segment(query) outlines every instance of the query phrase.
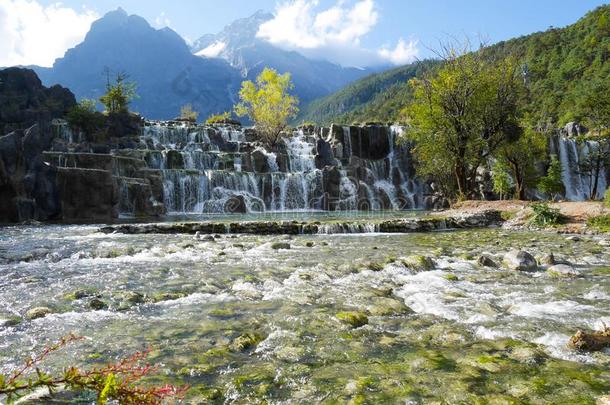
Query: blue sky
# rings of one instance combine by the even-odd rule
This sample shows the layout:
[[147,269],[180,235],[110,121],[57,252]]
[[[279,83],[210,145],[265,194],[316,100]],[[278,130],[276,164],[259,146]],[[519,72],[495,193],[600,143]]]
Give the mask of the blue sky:
[[[120,6],[130,13],[140,15],[156,26],[168,25],[188,40],[194,40],[206,33],[216,33],[233,20],[248,16],[260,9],[276,13],[283,10],[283,18],[270,25],[265,38],[282,47],[299,50],[316,57],[348,60],[362,58],[365,53],[400,64],[416,56],[422,58],[430,55],[429,47],[435,47],[446,35],[475,37],[481,35],[493,42],[546,29],[550,26],[560,27],[573,23],[588,11],[607,2],[590,0],[514,0],[510,1],[490,0],[451,1],[447,0],[197,0],[168,1],[164,0],[63,0],[60,4],[52,0],[0,0],[0,38],[8,38],[0,41],[0,66],[12,60],[51,60],[80,40],[92,20]],[[296,24],[289,16],[308,16],[313,22],[320,15],[340,17],[343,22],[351,15],[356,23],[350,28],[347,24],[333,31],[338,21],[330,17],[329,25],[320,30],[305,25],[286,33],[288,27]],[[36,49],[36,35],[50,43]],[[23,33],[19,29],[34,31]],[[355,18],[352,11],[360,13]],[[323,13],[330,10],[337,13]]]

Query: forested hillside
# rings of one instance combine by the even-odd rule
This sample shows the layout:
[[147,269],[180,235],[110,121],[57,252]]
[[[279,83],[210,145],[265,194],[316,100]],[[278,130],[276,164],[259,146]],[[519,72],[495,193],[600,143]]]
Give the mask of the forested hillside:
[[373,121],[390,121],[394,119],[397,113],[405,104],[411,94],[407,84],[408,80],[437,64],[437,61],[422,61],[390,70],[382,73],[370,75],[349,85],[332,95],[316,100],[305,107],[299,117],[299,121],[311,121],[322,124],[327,124],[332,122]]
[[[601,81],[610,80],[610,4],[591,11],[576,23],[564,28],[555,28],[491,45],[483,51],[499,59],[512,54],[518,57],[523,63],[523,74],[529,91],[527,104],[532,116],[538,123],[556,126],[582,118],[580,103],[587,91]],[[409,79],[438,64],[434,61],[423,61],[364,78],[331,95],[313,102],[303,109],[300,119],[320,123],[338,122],[393,121],[397,119],[400,111],[409,102],[412,93],[407,83]]]

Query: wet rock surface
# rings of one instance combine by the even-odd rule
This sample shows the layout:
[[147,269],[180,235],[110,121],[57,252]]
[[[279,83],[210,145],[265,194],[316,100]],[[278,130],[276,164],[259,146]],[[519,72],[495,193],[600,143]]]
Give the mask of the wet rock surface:
[[529,252],[521,250],[514,250],[505,254],[502,262],[505,267],[511,270],[520,271],[533,271],[537,269],[537,263],[535,259]]
[[463,229],[495,226],[503,222],[498,211],[487,211],[480,213],[450,217],[429,217],[385,220],[378,220],[371,224],[363,223],[357,221],[351,222],[335,223],[331,225],[322,224],[315,221],[303,222],[298,221],[264,222],[251,221],[238,223],[234,222],[221,223],[207,222],[136,224],[117,225],[100,228],[100,232],[105,233],[142,234],[239,234],[256,234],[261,235],[286,234],[290,235],[309,234],[342,233],[368,233],[373,232],[396,233],[426,232],[456,229]]

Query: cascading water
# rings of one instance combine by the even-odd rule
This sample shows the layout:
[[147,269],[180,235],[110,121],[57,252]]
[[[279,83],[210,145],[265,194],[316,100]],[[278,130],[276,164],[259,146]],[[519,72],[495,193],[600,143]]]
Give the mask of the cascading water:
[[[573,201],[581,201],[589,199],[591,196],[594,184],[594,178],[588,170],[582,170],[586,164],[595,162],[586,162],[600,149],[600,144],[595,141],[580,141],[565,137],[557,137],[554,142],[554,151],[557,155],[562,167],[562,179],[564,186],[566,199]],[[600,167],[597,186],[597,192],[594,199],[602,199],[607,186],[607,177],[608,168],[602,164]]]
[[[401,127],[364,127],[356,132],[350,127],[340,127],[341,137],[335,137],[321,129],[319,133],[296,131],[272,150],[246,140],[246,131],[237,126],[199,126],[187,123],[169,122],[150,122],[145,125],[141,138],[141,155],[148,169],[158,171],[162,177],[163,199],[166,213],[282,211],[329,209],[349,210],[362,209],[399,209],[420,207],[421,186],[409,176],[405,161],[408,151],[395,148],[394,144]],[[382,144],[383,151],[369,157],[366,147],[379,148],[374,142]],[[321,145],[326,145],[327,159],[321,160]],[[330,180],[333,169],[336,180]],[[370,130],[373,135],[363,132]],[[357,136],[353,142],[352,135]]]

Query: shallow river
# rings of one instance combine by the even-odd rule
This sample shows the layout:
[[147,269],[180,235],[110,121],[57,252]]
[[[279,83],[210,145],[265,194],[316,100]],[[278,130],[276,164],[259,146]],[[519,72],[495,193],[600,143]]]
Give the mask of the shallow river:
[[[91,338],[54,355],[47,365],[52,369],[72,364],[99,365],[151,346],[151,362],[160,364],[160,374],[154,381],[190,385],[187,403],[348,403],[467,404],[474,403],[595,404],[596,398],[610,392],[610,352],[574,353],[564,346],[578,328],[593,329],[610,322],[610,249],[591,236],[574,241],[553,233],[509,232],[497,229],[420,234],[378,234],[298,236],[220,236],[212,241],[199,241],[188,235],[108,235],[97,233],[98,226],[47,226],[0,227],[0,320],[23,316],[32,307],[49,306],[55,313],[34,321],[23,320],[16,326],[0,326],[0,372],[14,369],[26,355],[71,332]],[[524,273],[478,266],[476,258],[486,251],[499,261],[510,248],[523,248],[538,257],[553,251],[557,259],[569,260],[582,276],[558,280],[543,271]],[[366,312],[369,322],[358,328],[339,319],[344,311]],[[410,255],[425,255],[434,259],[434,267],[426,272],[408,265]],[[107,305],[107,309],[90,310],[90,302],[96,297]],[[288,242],[290,249],[273,249],[275,242]]]

